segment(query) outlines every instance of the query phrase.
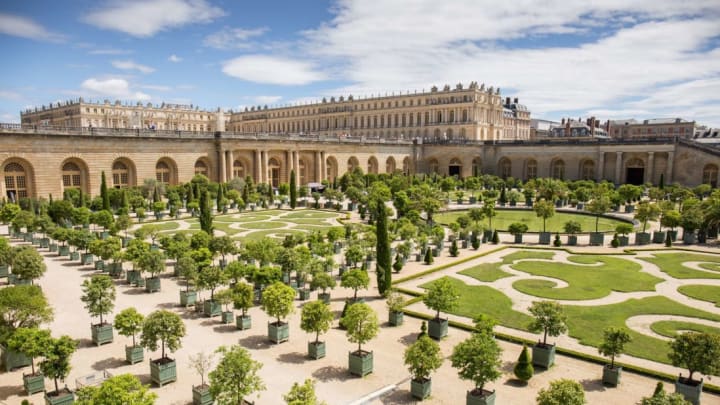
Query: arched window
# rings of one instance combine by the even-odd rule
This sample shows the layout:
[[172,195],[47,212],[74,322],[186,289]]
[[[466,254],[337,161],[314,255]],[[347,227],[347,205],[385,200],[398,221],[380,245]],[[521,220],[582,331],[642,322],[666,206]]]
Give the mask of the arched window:
[[392,173],[394,172],[396,168],[396,164],[395,159],[391,156],[392,157],[388,157],[386,161],[386,173]]
[[373,156],[368,159],[368,168],[367,173],[372,173],[377,174],[378,170],[378,164],[377,159]]
[[563,160],[556,160],[552,162],[551,172],[551,176],[556,179],[564,179],[565,175],[565,164]]
[[512,176],[512,166],[511,161],[507,158],[502,158],[499,162],[499,173],[501,178],[506,179]]
[[403,172],[405,175],[409,175],[410,173],[410,161],[408,157],[405,157],[403,160]]
[[482,170],[481,159],[479,158],[474,158],[472,161],[472,175],[475,176],[480,176]]
[[166,184],[170,184],[171,180],[171,170],[168,164],[163,161],[159,161],[156,165],[156,180]]
[[120,161],[113,162],[112,171],[113,185],[115,188],[128,187],[129,185],[129,171],[128,167],[124,162]]
[[207,177],[209,177],[209,172],[207,164],[202,160],[197,160],[194,167],[194,171],[195,175],[201,174]]
[[526,168],[526,176],[525,176],[527,180],[537,178],[537,164],[536,160],[532,159],[531,159],[527,161]]
[[353,171],[358,167],[359,167],[359,163],[357,159],[353,156],[354,157],[349,158],[347,164],[348,168],[348,172],[352,172]]
[[713,187],[718,187],[718,166],[713,164],[706,164],[703,170],[703,183],[711,185]]
[[594,180],[595,178],[595,165],[593,161],[591,160],[585,160],[582,164],[581,171],[581,175],[583,180]]
[[233,177],[239,178],[243,178],[243,180],[246,176],[245,172],[245,168],[243,164],[240,160],[235,160],[233,163]]
[[458,176],[458,177],[462,175],[462,164],[461,160],[457,158],[452,158],[449,164],[448,170],[448,174],[451,176]]
[[72,162],[68,162],[63,165],[62,170],[62,177],[63,185],[64,189],[77,188],[81,188],[82,184],[82,174],[80,169],[76,163]]
[[29,197],[27,181],[27,174],[25,168],[18,163],[13,162],[5,165],[4,170],[5,185],[7,198],[11,201],[17,202],[18,198],[24,198]]
[[429,167],[430,173],[439,173],[439,162],[435,159],[431,159],[429,163]]

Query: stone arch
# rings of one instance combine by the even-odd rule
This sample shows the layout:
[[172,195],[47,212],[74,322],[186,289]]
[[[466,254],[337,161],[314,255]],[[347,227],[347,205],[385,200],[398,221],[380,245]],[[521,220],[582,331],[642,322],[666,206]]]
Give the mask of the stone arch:
[[510,177],[512,177],[512,164],[509,158],[506,157],[502,157],[498,162],[498,174],[500,178],[506,179]]
[[591,159],[581,159],[579,170],[581,180],[595,180],[596,176],[595,169],[595,162]]
[[626,164],[626,168],[644,168],[645,166],[644,161],[641,159],[636,157],[628,160]]
[[281,174],[282,164],[281,166],[282,159],[276,157],[272,157],[268,160],[267,175],[268,183],[273,187],[279,187],[281,180]]
[[156,176],[156,181],[164,183],[170,185],[174,185],[178,184],[178,173],[177,166],[176,162],[172,159],[168,157],[162,157],[157,161],[155,170]]
[[359,167],[359,163],[358,159],[354,156],[352,156],[348,159],[347,164],[347,170],[348,172],[352,172],[357,168]]
[[463,140],[467,138],[466,128],[461,128],[460,131],[460,140],[461,138]]
[[712,164],[706,164],[703,169],[703,173],[702,182],[704,184],[708,184],[714,188],[718,186],[718,165]]
[[72,157],[65,160],[63,162],[60,166],[62,187],[63,191],[69,189],[80,189],[84,193],[89,193],[89,171],[86,163],[81,159]]
[[233,178],[240,178],[244,179],[250,175],[250,166],[246,160],[241,158],[237,158],[233,161],[233,165],[232,172]]
[[410,161],[409,157],[405,157],[403,160],[402,165],[402,170],[405,175],[409,175],[410,173]]
[[334,182],[338,175],[338,164],[337,159],[333,156],[328,156],[326,159],[326,176],[329,181]]
[[448,167],[448,172],[449,176],[456,176],[461,177],[462,175],[462,170],[463,164],[460,158],[455,157],[450,160]]
[[557,179],[561,179],[561,180],[565,178],[565,170],[566,166],[564,160],[560,159],[561,158],[557,158],[552,160],[550,170],[550,177]]
[[211,173],[210,168],[211,166],[207,157],[202,157],[197,159],[194,165],[194,174],[196,175],[200,174],[210,179],[211,177]]
[[482,172],[482,163],[481,158],[477,157],[474,157],[472,161],[472,175],[475,176],[480,176]]
[[390,174],[396,171],[396,163],[395,158],[391,156],[386,159],[386,165],[385,172]]
[[20,198],[30,198],[35,197],[35,192],[34,171],[32,165],[24,159],[12,157],[4,161],[2,166],[3,170],[3,194],[9,201],[18,202]]
[[122,157],[115,160],[112,165],[112,186],[116,188],[121,188],[136,186],[136,171],[134,162],[128,158]]
[[525,165],[525,180],[527,180],[537,178],[537,167],[538,165],[536,160],[531,158],[526,160]]
[[429,172],[432,173],[438,174],[439,172],[439,163],[437,159],[433,158],[428,161]]
[[371,173],[376,174],[378,173],[378,162],[376,157],[375,156],[371,156],[368,160],[367,167],[367,173]]

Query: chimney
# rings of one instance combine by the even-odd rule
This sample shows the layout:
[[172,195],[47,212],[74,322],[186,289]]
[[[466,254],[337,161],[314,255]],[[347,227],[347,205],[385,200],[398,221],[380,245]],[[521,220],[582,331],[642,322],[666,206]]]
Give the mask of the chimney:
[[511,98],[510,97],[506,97],[506,105],[510,105],[510,102]]
[[515,99],[514,97],[514,103],[517,104],[518,104],[518,100],[520,100],[516,97]]
[[570,120],[569,118],[567,122],[566,120],[565,132],[565,136],[568,137],[570,136]]
[[562,118],[561,122],[561,126],[562,124],[564,127],[565,123],[565,118]]
[[586,118],[586,125],[588,126],[592,126],[592,122],[591,118]]

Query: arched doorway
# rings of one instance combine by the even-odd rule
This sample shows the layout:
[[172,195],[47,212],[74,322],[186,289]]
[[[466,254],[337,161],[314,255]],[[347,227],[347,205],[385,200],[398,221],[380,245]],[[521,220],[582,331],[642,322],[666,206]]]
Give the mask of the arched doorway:
[[457,158],[453,158],[450,162],[448,168],[448,172],[449,176],[456,176],[460,177],[462,172],[462,162]]
[[476,157],[472,161],[472,175],[475,176],[480,176],[482,171],[482,168],[481,159]]
[[194,166],[194,171],[195,175],[199,174],[209,178],[209,169],[208,165],[204,160],[200,159],[198,160],[197,160]]
[[594,180],[595,178],[595,166],[594,161],[587,159],[582,161],[581,166],[581,178],[584,180]]
[[537,161],[534,159],[528,159],[526,163],[526,168],[525,179],[528,180],[537,178]]
[[28,171],[26,170],[26,166],[18,162],[10,162],[5,165],[3,169],[5,184],[5,192],[6,196],[9,201],[17,203],[20,198],[26,198],[31,196]]
[[161,158],[156,164],[156,180],[169,185],[173,185],[177,184],[177,168],[174,161],[169,158]]
[[512,176],[512,164],[511,162],[508,158],[504,157],[499,161],[498,166],[499,177],[506,179]]
[[348,168],[348,172],[352,172],[357,168],[359,167],[359,162],[356,157],[353,156],[349,158],[347,164]]
[[326,158],[326,177],[329,181],[334,182],[338,175],[338,167],[337,160],[333,157],[331,156]]
[[626,165],[626,179],[625,183],[629,184],[638,185],[642,185],[644,182],[644,163],[641,159],[637,158],[632,158]]
[[703,184],[708,184],[714,188],[718,186],[718,166],[713,164],[707,164],[703,169]]
[[123,188],[128,187],[134,185],[134,181],[132,167],[128,161],[124,159],[118,159],[113,163],[112,168],[112,179],[114,188]]
[[557,179],[561,179],[561,180],[565,178],[565,162],[561,159],[555,159],[551,164],[551,177]]
[[368,160],[367,173],[371,173],[376,174],[378,173],[378,163],[377,159],[373,156],[371,156]]
[[396,169],[396,164],[395,159],[391,156],[392,157],[388,157],[386,161],[386,167],[385,172],[389,174],[393,173]]
[[80,166],[79,162],[71,161],[67,161],[61,166],[63,190],[78,189],[83,192],[87,192],[86,179],[85,173]]
[[273,157],[268,162],[268,177],[271,187],[278,187],[280,183],[280,171],[281,167],[279,161]]
[[246,171],[245,166],[241,160],[235,160],[233,163],[233,177],[236,178],[240,178],[244,179],[246,176]]

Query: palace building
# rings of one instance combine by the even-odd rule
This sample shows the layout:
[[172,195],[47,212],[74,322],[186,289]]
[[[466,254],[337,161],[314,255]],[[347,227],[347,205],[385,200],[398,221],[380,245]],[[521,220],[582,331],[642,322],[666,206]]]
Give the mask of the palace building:
[[[79,188],[91,196],[99,193],[101,173],[105,172],[109,186],[120,188],[141,185],[144,179],[153,178],[171,185],[190,181],[195,174],[202,174],[217,182],[250,175],[255,182],[278,186],[289,181],[291,170],[296,171],[299,184],[332,180],[357,167],[368,173],[434,173],[464,177],[486,173],[525,180],[537,177],[602,180],[635,184],[676,182],[690,186],[707,183],[717,187],[720,149],[677,136],[627,137],[572,137],[530,139],[530,111],[516,99],[502,98],[499,90],[472,83],[468,86],[444,86],[443,90],[366,98],[340,97],[306,105],[277,108],[256,107],[240,112],[207,111],[189,105],[125,105],[118,102],[89,103],[79,100],[23,111],[20,124],[0,124],[0,166],[4,181],[0,183],[0,194],[6,198],[61,196],[66,188]],[[600,133],[598,125],[587,126]]]

